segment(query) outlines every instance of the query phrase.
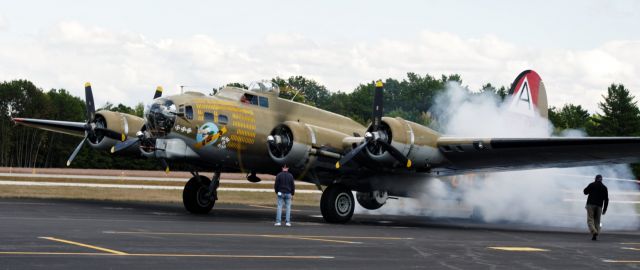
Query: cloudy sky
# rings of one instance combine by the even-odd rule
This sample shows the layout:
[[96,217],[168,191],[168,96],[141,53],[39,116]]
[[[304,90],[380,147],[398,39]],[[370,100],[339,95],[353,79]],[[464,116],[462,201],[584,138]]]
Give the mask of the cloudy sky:
[[97,105],[108,101],[133,105],[139,102],[149,102],[157,85],[164,85],[168,92],[178,93],[178,84],[204,91],[231,82],[244,82],[297,75],[313,78],[333,91],[350,91],[360,84],[380,78],[404,78],[407,72],[435,75],[461,73],[465,85],[475,89],[488,82],[497,85],[509,85],[516,75],[524,69],[534,69],[540,73],[547,87],[550,105],[560,106],[568,102],[582,105],[594,113],[602,95],[611,83],[623,83],[640,97],[640,2],[632,0],[605,1],[595,0],[540,1],[316,1],[123,1],[119,0],[103,1],[10,1],[0,0],[0,80],[29,79],[44,89],[64,88],[79,96],[84,96],[82,88],[85,81],[92,82]]

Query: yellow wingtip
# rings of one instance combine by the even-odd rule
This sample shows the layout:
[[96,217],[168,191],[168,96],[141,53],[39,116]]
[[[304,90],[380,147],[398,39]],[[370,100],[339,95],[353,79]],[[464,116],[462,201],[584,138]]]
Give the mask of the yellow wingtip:
[[84,86],[87,87],[91,87],[91,86],[90,82],[86,82]]
[[410,168],[412,165],[412,161],[409,159],[407,162],[406,166],[408,167],[406,168]]
[[383,87],[383,82],[381,80],[377,80],[379,81],[376,81],[375,86],[378,87]]
[[340,168],[340,165],[339,160],[338,163],[337,161],[335,165],[336,169],[338,169]]

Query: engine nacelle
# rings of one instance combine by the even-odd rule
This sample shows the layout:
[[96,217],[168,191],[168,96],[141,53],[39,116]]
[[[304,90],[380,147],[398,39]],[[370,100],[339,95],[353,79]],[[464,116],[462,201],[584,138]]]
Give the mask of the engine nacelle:
[[302,167],[307,164],[312,148],[330,149],[338,151],[342,150],[343,139],[349,136],[348,135],[334,130],[293,121],[286,121],[273,129],[268,139],[269,143],[269,154],[273,160],[282,165],[285,164],[296,167]]
[[[136,137],[136,132],[140,130],[144,124],[144,119],[133,115],[122,113],[103,110],[96,112],[95,119],[93,123],[96,127],[105,128],[121,134],[125,134],[129,137]],[[101,150],[109,149],[119,141],[103,136],[97,132],[95,136],[89,136],[88,140],[91,147]],[[134,146],[128,149],[136,149]]]
[[309,156],[310,150],[312,146],[312,139],[308,128],[299,122],[287,121],[277,126],[272,130],[268,139],[268,151],[271,158],[276,162],[281,165],[287,164],[290,167],[303,167]]
[[[437,139],[441,136],[437,132],[419,124],[399,118],[382,117],[381,131],[386,141],[412,161],[414,168],[420,169],[427,168],[434,164],[442,162],[444,158],[437,148]],[[373,144],[368,146],[366,150],[370,157],[380,163],[391,165],[398,163],[390,154],[377,145]]]

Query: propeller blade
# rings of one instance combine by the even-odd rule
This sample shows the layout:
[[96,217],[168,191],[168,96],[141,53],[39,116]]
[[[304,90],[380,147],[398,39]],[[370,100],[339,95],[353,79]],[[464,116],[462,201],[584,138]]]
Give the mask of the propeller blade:
[[89,122],[93,120],[95,116],[95,108],[91,85],[88,81],[86,84],[85,82],[85,93],[86,97],[85,98],[87,114],[87,122]]
[[93,130],[100,132],[105,136],[112,139],[118,140],[122,142],[126,141],[127,137],[126,134],[113,131],[109,129],[97,127]]
[[365,142],[361,144],[357,147],[352,150],[342,157],[335,165],[336,169],[341,169],[339,168],[348,162],[365,148],[369,142],[370,141],[365,141]]
[[407,168],[411,168],[412,164],[411,160],[404,156],[401,152],[391,145],[385,141],[379,140],[375,141],[397,160],[402,164],[404,164]]
[[370,131],[378,131],[381,123],[381,119],[383,115],[383,83],[381,80],[377,80],[375,84],[375,89],[373,105],[372,124],[372,130]]
[[128,140],[123,142],[119,142],[117,143],[111,148],[111,152],[112,154],[126,149],[139,142],[139,139],[131,139],[133,140]]
[[162,86],[158,86],[155,92],[153,99],[154,99],[158,98],[162,96],[163,88]]
[[79,152],[84,144],[87,140],[87,139],[86,135],[81,142],[78,145],[72,153],[68,160],[66,164],[68,166],[70,166],[71,162],[75,159],[76,156]]
[[160,161],[165,170],[165,173],[168,174],[169,174],[170,170],[169,166],[166,160],[164,159],[160,159]]

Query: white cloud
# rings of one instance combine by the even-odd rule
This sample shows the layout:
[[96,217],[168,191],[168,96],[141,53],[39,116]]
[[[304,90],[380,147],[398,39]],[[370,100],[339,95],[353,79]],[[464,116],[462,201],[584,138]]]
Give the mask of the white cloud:
[[7,19],[3,16],[0,14],[0,31],[3,31],[8,29],[8,24],[9,26]]
[[497,85],[508,85],[520,71],[531,68],[537,70],[543,78],[547,87],[550,104],[558,106],[568,102],[582,105],[594,111],[610,83],[624,83],[636,96],[640,96],[640,83],[634,76],[640,68],[640,41],[612,41],[587,50],[523,48],[493,35],[467,39],[453,33],[425,31],[410,39],[382,39],[376,42],[322,41],[300,34],[273,33],[244,44],[228,44],[206,35],[195,35],[184,38],[151,39],[141,34],[88,26],[75,22],[62,22],[34,37],[23,37],[15,42],[0,44],[0,77],[4,79],[26,78],[45,88],[66,88],[76,95],[83,96],[82,86],[85,81],[93,82],[98,106],[107,101],[132,105],[138,102],[148,102],[156,85],[164,85],[168,91],[181,84],[193,86],[205,91],[229,82],[244,82],[281,76],[301,75],[314,78],[332,90],[350,91],[360,84],[380,78],[404,78],[407,72],[436,75],[455,73],[461,74],[465,84],[476,90],[487,81]]

